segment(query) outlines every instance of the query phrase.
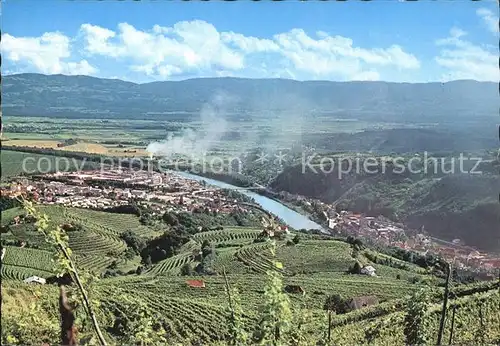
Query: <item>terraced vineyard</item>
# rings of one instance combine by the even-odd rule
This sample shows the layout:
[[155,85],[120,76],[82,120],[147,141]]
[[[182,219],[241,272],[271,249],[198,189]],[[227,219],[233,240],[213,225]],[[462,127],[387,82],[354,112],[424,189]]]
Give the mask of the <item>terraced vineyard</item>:
[[139,222],[139,218],[135,215],[131,214],[127,214],[111,213],[87,209],[71,208],[66,208],[65,215],[67,222],[72,222],[80,224],[92,229],[117,236],[117,237],[126,231],[130,230],[139,235],[146,238],[150,238],[160,234],[143,225]]
[[109,267],[114,260],[114,258],[109,257],[105,257],[98,255],[76,255],[76,266],[98,274],[104,271],[108,267]]
[[1,213],[1,226],[5,226],[12,222],[15,217],[17,216],[25,213],[23,209],[18,207],[14,207],[3,211]]
[[[392,292],[391,299],[398,295],[400,299],[389,301],[374,307],[355,311],[335,317],[333,321],[336,325],[333,330],[332,341],[339,345],[366,344],[366,331],[379,324],[384,333],[380,334],[379,342],[395,344],[404,344],[402,325],[403,311],[405,302],[411,292],[404,289],[409,285],[402,283],[398,286],[385,283],[381,279],[371,282],[373,278],[367,278],[358,285],[352,285],[356,278],[331,280],[305,276],[297,279],[285,278],[285,284],[302,284],[307,292],[306,296],[298,295],[291,295],[294,307],[305,306],[313,314],[304,327],[309,332],[316,337],[324,321],[324,314],[321,310],[323,301],[327,294],[339,293],[348,294],[349,288],[356,288],[355,294],[379,294],[385,290]],[[224,306],[228,303],[224,293],[224,280],[219,277],[205,277],[206,289],[188,288],[181,278],[153,278],[148,281],[140,281],[140,277],[126,279],[122,278],[109,281],[107,285],[116,285],[124,292],[131,294],[140,290],[148,297],[154,297],[152,301],[171,301],[170,297],[174,296],[187,307],[202,304],[207,308],[217,310],[216,306]],[[230,275],[228,280],[246,296],[243,302],[247,323],[253,324],[261,303],[264,284],[259,275]],[[498,322],[500,317],[491,310],[498,302],[498,288],[492,286],[486,293],[475,294],[483,300],[483,313],[489,316],[482,321],[490,332],[485,338],[492,341],[499,335]],[[457,329],[456,340],[469,345],[475,336],[467,332],[468,324],[461,324]],[[213,341],[219,337],[213,332],[192,331],[185,334],[182,329],[172,333],[176,335],[189,335],[204,339],[210,334]],[[464,314],[471,312],[470,308],[463,308],[461,319],[471,320],[469,325],[479,329],[478,310],[468,317]],[[170,325],[177,326],[184,316],[168,315]],[[435,329],[439,323],[438,315],[440,304],[433,308],[435,313],[432,324]],[[464,304],[459,302],[476,299],[467,295],[464,299],[451,300],[451,304]],[[377,310],[386,311],[382,316],[373,318]],[[195,320],[191,324],[203,323],[194,313]],[[324,294],[320,295],[314,289],[323,290]],[[448,319],[446,327],[448,331],[451,325]],[[165,311],[168,307],[163,305],[160,311]],[[432,330],[432,335],[437,335],[436,330]],[[410,290],[419,289],[415,285]],[[392,323],[398,323],[396,329]],[[380,290],[372,290],[378,286]],[[193,312],[183,312],[188,315]],[[341,324],[338,321],[347,321]]]
[[284,270],[276,268],[273,261],[269,258],[271,254],[271,245],[267,242],[259,243],[243,247],[237,251],[235,255],[237,259],[249,267],[255,272],[264,274],[270,270],[276,270],[280,272],[284,272]]
[[48,271],[52,271],[52,253],[50,252],[36,249],[7,246],[6,249],[5,256],[2,263],[9,265],[14,265],[29,268],[35,268]]
[[[92,229],[84,232],[76,231],[67,232],[70,239],[69,244],[72,249],[78,254],[82,253],[87,254],[107,254],[116,256],[123,252],[127,247],[125,242],[119,238],[111,234],[103,232],[99,230]],[[89,247],[89,243],[91,243],[92,247]]]
[[221,230],[204,232],[196,234],[193,237],[194,240],[200,243],[206,240],[212,243],[221,244],[245,244],[251,242],[258,237],[261,232],[260,229],[241,227],[228,227],[227,229]]
[[179,273],[179,269],[185,264],[193,261],[191,254],[180,254],[164,260],[154,265],[150,270],[146,271],[147,274],[155,275],[158,274],[167,274],[176,275]]
[[305,240],[294,246],[288,246],[277,248],[277,255],[283,263],[286,269],[291,272],[304,273],[327,272],[345,272],[352,263],[350,244],[338,241],[314,240]]
[[[106,328],[106,338],[120,343],[122,336],[112,331],[118,319],[136,306],[146,308],[156,321],[163,325],[168,341],[186,344],[189,340],[203,344],[228,340],[229,315],[226,310],[228,302],[225,290],[225,281],[222,275],[181,277],[181,267],[188,262],[194,265],[193,252],[200,249],[205,240],[214,245],[215,257],[212,266],[219,275],[224,269],[231,286],[240,291],[244,326],[251,333],[258,323],[267,281],[266,273],[273,269],[283,274],[283,285],[301,286],[305,294],[289,294],[292,310],[310,314],[302,327],[305,335],[313,340],[320,338],[325,326],[324,302],[330,295],[339,294],[346,298],[375,295],[381,304],[333,317],[332,342],[337,345],[361,344],[368,341],[383,344],[404,344],[403,322],[405,305],[411,294],[427,285],[414,283],[410,278],[416,275],[434,280],[437,284],[438,279],[410,264],[404,270],[374,263],[378,277],[346,274],[353,261],[350,245],[341,241],[320,239],[314,236],[300,235],[298,244],[277,240],[276,257],[271,254],[271,242],[254,242],[260,233],[260,229],[241,227],[228,227],[223,230],[197,233],[181,247],[178,254],[148,267],[143,273],[103,278],[95,283],[92,290],[93,298],[100,301],[99,320]],[[147,239],[155,233],[140,223],[135,215],[110,214],[73,208],[65,209],[55,206],[45,206],[41,209],[48,214],[54,224],[68,221],[79,226],[68,232],[70,246],[74,252],[76,264],[80,268],[100,274],[108,270],[113,263],[123,258],[127,245],[119,236],[128,229]],[[479,292],[473,288],[461,287],[455,290],[459,298],[451,301],[468,307],[467,299],[472,299],[471,308],[461,308],[458,315],[460,321],[456,328],[456,342],[468,344],[477,339],[479,329],[477,300],[483,301],[483,327],[489,329],[484,334],[485,340],[495,340],[500,332],[494,325],[499,322],[492,308],[498,299],[492,296],[492,285]],[[32,275],[44,277],[52,276],[51,252],[40,249],[8,247],[0,274],[8,287],[19,287],[20,281]],[[29,238],[32,243],[44,241],[27,224],[11,227],[8,237]],[[190,287],[185,281],[189,279],[204,279],[204,288]],[[433,312],[431,332],[435,333],[438,323],[437,312]],[[47,292],[57,302],[57,293],[48,287]],[[284,268],[276,269],[273,261],[280,261]],[[476,298],[464,296],[469,290],[475,293]],[[443,289],[433,286],[438,296]],[[57,317],[57,307],[54,303],[53,312]],[[471,334],[468,330],[469,325],[475,331]],[[450,328],[448,319],[445,327]]]
[[21,280],[34,275],[46,278],[54,275],[53,270],[52,253],[47,251],[27,248],[23,248],[8,246],[7,245],[4,259],[3,259],[1,272],[2,278],[8,279]]
[[225,270],[229,274],[248,274],[253,272],[253,270],[242,262],[237,259],[236,254],[238,250],[239,252],[240,247],[227,247],[223,248],[217,248],[217,255],[213,265],[214,269],[219,273],[221,273]]
[[[500,303],[500,295],[497,288],[485,293],[475,294],[450,301],[448,316],[452,315],[452,308],[456,307],[454,328],[452,344],[470,345],[475,344],[493,344],[500,336],[500,317],[496,312]],[[339,326],[333,329],[332,340],[336,345],[366,344],[367,331],[377,331],[370,336],[371,343],[380,343],[394,345],[405,344],[404,327],[405,312],[397,311],[374,319],[368,318],[352,323]],[[429,315],[429,326],[427,332],[430,337],[429,344],[436,344],[440,319],[441,304],[435,304],[431,309]],[[451,328],[452,318],[446,318],[443,340],[449,340]]]
[[[383,300],[403,298],[422,286],[409,284],[404,280],[388,282],[380,278],[363,277],[359,282],[356,275],[342,275],[328,276],[319,274],[314,276],[306,275],[299,275],[284,278],[284,283],[288,285],[300,285],[306,291],[306,295],[291,295],[293,301],[299,305],[305,305],[310,308],[321,309],[325,299],[328,295],[337,293],[349,297],[353,296],[374,294]],[[220,304],[227,304],[227,299],[224,289],[224,280],[222,276],[211,276],[203,278],[206,284],[206,289],[193,289],[188,287],[185,282],[186,278],[164,275],[166,276],[151,276],[148,280],[142,276],[133,276],[114,279],[106,284],[115,284],[121,288],[133,291],[147,292],[162,295],[179,297],[195,301],[204,302],[208,301]],[[262,302],[262,297],[266,280],[263,276],[254,272],[246,274],[228,274],[230,283],[244,292],[245,304],[254,309]]]
[[[189,300],[144,293],[139,297],[128,301],[144,304],[152,311],[158,312],[156,318],[160,322],[164,325],[169,332],[168,338],[170,341],[185,342],[188,340],[209,342],[208,341],[224,340],[228,336],[227,321],[227,315],[223,308],[212,304],[189,301]],[[103,310],[113,311],[123,309],[123,300],[111,298],[104,303]],[[108,294],[112,297],[120,294],[115,291]]]
[[[64,223],[70,223],[81,226],[81,230],[68,232],[69,244],[75,255],[77,267],[100,274],[127,249],[127,244],[120,238],[120,234],[128,230],[132,230],[145,237],[151,237],[156,233],[147,227],[140,224],[138,217],[128,214],[117,214],[74,208],[65,208],[55,205],[38,206],[40,211],[49,217],[50,223],[54,226]],[[29,243],[46,250],[53,251],[39,232],[35,230],[33,224],[10,225],[10,232],[2,235],[2,239],[18,240],[22,241],[29,240]],[[14,210],[8,210],[3,212],[12,217],[20,212],[18,208]],[[44,264],[46,259],[40,259]],[[129,225],[128,229],[123,225]]]
[[29,277],[34,276],[45,278],[55,275],[53,272],[46,271],[34,268],[27,268],[19,266],[14,265],[10,265],[4,264],[1,269],[1,275],[2,279],[23,280]]

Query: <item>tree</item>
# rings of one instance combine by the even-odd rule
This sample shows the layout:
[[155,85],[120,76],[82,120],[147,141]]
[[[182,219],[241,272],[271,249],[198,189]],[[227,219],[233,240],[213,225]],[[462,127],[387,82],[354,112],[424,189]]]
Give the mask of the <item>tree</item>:
[[130,230],[128,230],[121,235],[122,240],[124,240],[127,245],[131,248],[138,254],[143,250],[146,245],[143,239],[140,238],[137,234]]
[[327,297],[324,304],[323,309],[329,311],[335,312],[337,314],[342,314],[348,312],[349,310],[348,300],[339,294],[334,294]]
[[195,269],[197,273],[201,274],[205,274],[212,275],[216,273],[212,268],[216,256],[216,252],[214,248],[207,239],[202,244],[201,258],[201,262],[197,265],[196,269]]
[[361,250],[364,249],[364,245],[361,239],[357,238],[355,238],[353,242],[353,245],[357,247],[357,248]]
[[300,239],[299,235],[295,235],[293,239],[293,243],[296,244],[298,244],[299,243]]
[[360,262],[356,260],[353,265],[349,270],[349,273],[354,274],[360,274],[361,272],[362,266]]
[[165,212],[162,217],[164,222],[171,226],[175,226],[179,224],[179,220],[177,216],[173,213],[169,212]]
[[150,241],[147,245],[141,252],[141,257],[145,260],[147,256],[150,256],[151,261],[155,263],[161,260],[175,255],[177,250],[184,244],[189,241],[189,238],[181,226],[177,226],[172,230],[168,230],[163,233],[163,235]]
[[205,256],[211,252],[212,248],[212,246],[210,242],[206,239],[205,239],[202,244],[201,249],[202,247],[203,256]]

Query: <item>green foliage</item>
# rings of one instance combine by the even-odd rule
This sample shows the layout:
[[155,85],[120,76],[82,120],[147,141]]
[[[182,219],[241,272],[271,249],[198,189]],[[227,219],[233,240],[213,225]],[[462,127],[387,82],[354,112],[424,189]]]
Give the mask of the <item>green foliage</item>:
[[229,339],[230,345],[239,346],[246,345],[248,338],[248,334],[244,328],[243,310],[241,304],[239,293],[238,289],[229,287],[226,284],[226,293],[230,302],[228,309],[229,311],[229,320],[230,326],[229,333]]
[[168,230],[163,233],[163,235],[149,242],[145,248],[141,252],[141,256],[144,262],[147,257],[150,257],[152,263],[156,263],[167,258],[171,257],[176,254],[180,247],[189,241],[189,236],[184,231],[179,229],[180,230]]
[[388,317],[376,320],[365,329],[364,337],[367,344],[376,344],[382,340],[392,340],[396,333],[393,327],[399,323],[399,315],[392,315]]
[[348,272],[352,274],[361,274],[361,270],[363,267],[359,260],[356,260],[351,267]]
[[[259,340],[261,344],[268,345],[286,345],[286,337],[291,327],[292,317],[292,312],[290,302],[288,295],[284,293],[282,277],[276,270],[269,270],[267,273],[267,282],[264,293],[264,303],[259,328]],[[282,264],[279,262],[274,262],[275,268],[282,269]],[[275,246],[271,246],[271,252],[274,257],[275,254]]]
[[194,273],[193,269],[190,263],[185,263],[181,266],[180,271],[180,275],[185,276],[192,276]]
[[131,230],[128,230],[121,235],[121,237],[125,242],[135,253],[140,254],[146,245],[144,240]]
[[34,345],[43,342],[49,343],[58,340],[60,331],[59,322],[57,318],[49,313],[50,307],[50,300],[43,299],[42,292],[38,291],[33,291],[28,294],[20,296],[16,296],[9,290],[2,289],[2,316],[1,343],[5,345],[11,344],[16,345]]
[[156,274],[175,274],[181,269],[183,265],[187,264],[191,264],[193,260],[191,254],[180,254],[171,257],[159,262],[152,266],[151,265],[150,259],[149,255],[144,261],[144,264],[151,267],[145,272],[153,275]]
[[119,338],[121,342],[136,345],[157,345],[166,343],[166,333],[162,325],[158,321],[157,316],[143,302],[136,300],[125,294],[120,294],[118,298],[121,300],[121,309],[117,309],[113,328],[113,332],[120,336]]
[[68,241],[68,237],[64,230],[59,226],[53,227],[49,224],[49,219],[47,215],[41,213],[35,209],[32,202],[23,199],[22,204],[28,216],[32,217],[36,220],[35,225],[40,233],[44,235],[46,242],[54,247],[55,263],[55,270],[57,276],[70,275],[76,283],[78,288],[77,294],[92,322],[93,327],[99,339],[100,344],[105,346],[106,342],[101,332],[94,314],[92,306],[84,287],[86,284],[90,284],[91,280],[95,278],[89,274],[79,275],[76,267],[71,257],[73,251],[69,248]]
[[335,312],[337,314],[343,314],[349,311],[349,306],[348,304],[349,300],[339,294],[334,294],[329,296],[328,296],[325,301],[323,309],[329,311]]
[[179,224],[179,221],[175,213],[169,212],[165,212],[162,217],[164,222],[171,226],[175,226]]
[[425,287],[422,290],[416,291],[407,304],[404,322],[404,332],[406,339],[406,344],[413,345],[424,345],[429,344],[431,336],[429,332],[431,321],[429,314],[429,310],[431,306],[430,293]]
[[[378,296],[384,303],[342,314],[339,310],[332,320],[332,342],[337,345],[364,344],[403,344],[405,340],[404,330],[407,305],[400,299],[420,288],[421,284],[411,284],[405,280],[395,280],[396,274],[406,277],[417,274],[420,267],[391,257],[389,261],[407,263],[409,267],[393,268],[381,264],[376,267],[381,277],[355,276],[344,274],[352,262],[350,244],[303,234],[299,244],[289,247],[283,246],[285,241],[251,244],[259,229],[226,226],[223,230],[208,231],[185,236],[190,240],[177,248],[178,254],[160,261],[138,275],[109,277],[96,282],[82,278],[100,322],[105,326],[110,341],[125,344],[141,344],[164,338],[167,345],[188,344],[252,344],[312,345],[326,331],[324,303],[328,296],[338,294],[342,299],[371,294]],[[492,284],[477,283],[471,285],[454,287],[450,304],[458,306],[454,337],[456,343],[469,344],[478,339],[482,329],[485,343],[498,339],[500,331],[496,326],[493,296],[482,297],[497,287]],[[178,275],[193,275],[191,268],[199,262],[192,257],[202,248],[205,257],[209,257],[214,247],[218,250],[212,266],[221,274],[221,268],[227,268],[231,282],[240,290],[224,290],[224,279],[222,275],[204,276],[205,288],[191,288],[186,285],[186,278]],[[430,343],[434,341],[439,323],[438,312],[435,307],[442,295],[437,291],[429,297],[428,332]],[[77,313],[78,328],[88,334],[92,331],[86,314]],[[81,223],[79,227],[66,230],[71,242],[81,233],[87,232],[87,223]],[[285,285],[297,285],[305,289],[306,295],[282,292]],[[126,248],[131,249],[124,240],[127,227],[120,231],[113,227],[114,236],[122,241]],[[481,296],[483,328],[478,320],[479,312],[479,300],[467,299],[470,294]],[[227,305],[227,291],[234,297],[235,304],[227,311],[222,308]],[[389,256],[372,251],[373,258],[384,262]],[[6,278],[7,271],[15,265],[2,265],[2,279]],[[447,321],[444,339],[448,340],[450,326]],[[361,250],[358,257],[365,257],[369,250]],[[46,310],[57,313],[57,309],[53,306]],[[76,301],[80,301],[78,291],[74,291]],[[231,323],[233,310],[237,323]],[[136,229],[131,228],[132,233],[140,236]],[[122,302],[122,293],[129,297]],[[33,249],[15,249],[21,251],[29,250],[42,251]],[[85,307],[80,303],[77,312]],[[99,227],[102,232],[112,233]],[[466,326],[472,326],[469,333]]]
[[80,167],[87,168],[92,167],[91,163],[63,156],[60,151],[59,156],[52,155],[53,150],[46,150],[40,149],[40,151],[46,151],[47,153],[34,154],[27,151],[19,151],[15,148],[11,148],[15,150],[2,150],[2,156],[1,160],[2,164],[2,173],[1,177],[2,181],[9,178],[31,172],[34,173],[54,171],[57,169],[71,171],[79,169]]
[[204,274],[211,275],[216,274],[213,268],[214,261],[216,260],[216,250],[208,240],[204,240],[202,245],[200,262],[194,270],[199,274]]

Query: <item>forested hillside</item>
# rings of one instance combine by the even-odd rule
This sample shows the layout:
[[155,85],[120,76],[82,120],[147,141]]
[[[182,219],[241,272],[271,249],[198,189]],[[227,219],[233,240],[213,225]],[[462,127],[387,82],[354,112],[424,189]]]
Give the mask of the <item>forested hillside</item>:
[[[438,169],[438,174],[434,174],[434,168],[428,167],[428,174],[413,174],[407,171],[396,175],[392,169],[382,172],[382,167],[374,174],[356,173],[355,169],[339,177],[337,168],[329,173],[307,169],[303,172],[301,164],[286,169],[274,179],[271,185],[273,189],[316,198],[332,203],[337,203],[341,208],[363,212],[376,216],[381,214],[395,220],[404,222],[414,229],[423,228],[432,235],[449,240],[458,238],[463,240],[468,244],[492,251],[500,251],[500,211],[496,191],[500,191],[500,176],[498,172],[498,163],[494,161],[480,163],[476,169],[480,174],[465,173],[447,174]],[[467,169],[472,170],[472,162]]]

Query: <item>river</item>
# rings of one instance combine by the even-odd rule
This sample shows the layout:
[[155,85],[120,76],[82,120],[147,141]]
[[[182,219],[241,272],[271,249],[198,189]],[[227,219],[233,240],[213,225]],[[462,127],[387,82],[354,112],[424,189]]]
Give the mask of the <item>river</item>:
[[295,229],[317,229],[325,232],[325,228],[311,220],[307,217],[274,200],[251,191],[240,187],[216,180],[200,176],[186,172],[176,171],[174,172],[183,177],[199,181],[204,181],[210,185],[222,188],[236,190],[241,193],[254,199],[256,203],[266,210],[282,219],[286,224]]

